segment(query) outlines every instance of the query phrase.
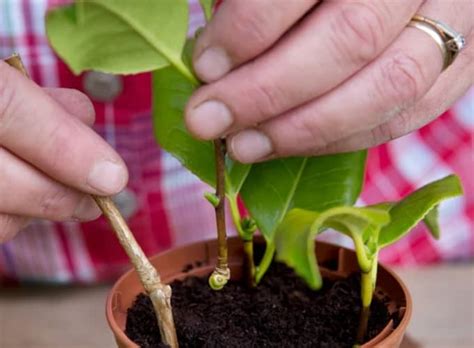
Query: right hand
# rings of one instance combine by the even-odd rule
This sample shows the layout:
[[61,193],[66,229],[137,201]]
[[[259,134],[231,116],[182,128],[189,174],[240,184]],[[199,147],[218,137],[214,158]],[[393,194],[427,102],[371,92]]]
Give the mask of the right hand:
[[58,221],[76,220],[85,221],[96,219],[100,215],[100,211],[89,194],[112,195],[122,191],[128,180],[128,174],[124,163],[118,154],[97,134],[90,128],[95,118],[93,106],[89,99],[79,91],[59,88],[43,89],[0,60],[0,243],[10,239],[34,217]]

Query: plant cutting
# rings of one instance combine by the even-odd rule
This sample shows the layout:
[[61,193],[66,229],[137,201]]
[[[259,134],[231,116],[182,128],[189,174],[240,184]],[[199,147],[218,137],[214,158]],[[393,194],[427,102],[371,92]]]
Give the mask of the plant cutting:
[[[388,203],[373,207],[361,208],[352,207],[362,188],[366,152],[362,151],[330,156],[280,159],[260,164],[246,165],[232,161],[225,153],[224,140],[220,139],[210,142],[196,140],[189,135],[183,121],[183,110],[188,97],[201,85],[192,70],[190,57],[194,40],[186,40],[188,9],[186,0],[138,1],[119,0],[101,1],[82,1],[50,12],[47,18],[47,31],[52,46],[76,74],[91,69],[117,74],[153,72],[153,117],[156,138],[163,149],[171,153],[187,168],[210,186],[216,188],[216,192],[206,194],[206,199],[215,207],[217,232],[216,257],[207,259],[214,262],[212,269],[206,268],[204,273],[197,272],[201,277],[210,275],[208,282],[212,289],[221,290],[226,287],[232,272],[239,270],[229,262],[230,249],[227,241],[224,209],[227,202],[233,223],[242,241],[241,253],[245,259],[244,265],[245,282],[250,287],[261,288],[276,251],[278,258],[291,266],[315,289],[323,286],[313,251],[313,237],[329,226],[350,236],[355,242],[358,260],[362,270],[362,323],[367,322],[377,271],[377,256],[379,249],[398,238],[386,239],[384,230],[390,226],[406,203],[392,204]],[[397,225],[387,234],[400,236],[431,210],[430,206],[418,214],[412,223]],[[257,261],[254,255],[255,232],[258,228],[263,237],[263,256]],[[201,0],[207,18],[211,16],[212,1]],[[459,191],[440,191],[436,203],[442,199],[459,193]],[[238,207],[238,197],[242,198],[249,215],[243,217]],[[430,213],[426,219],[434,226],[434,213]],[[364,336],[366,324],[362,324],[359,336]],[[167,272],[161,263],[158,268],[162,274]],[[169,282],[180,277],[168,277]]]
[[353,240],[361,273],[361,299],[362,307],[358,337],[358,341],[362,340],[365,336],[371,303],[377,280],[378,254],[381,249],[397,241],[414,227],[419,221],[423,220],[433,236],[438,240],[440,231],[437,221],[437,207],[442,200],[462,194],[462,188],[458,178],[451,175],[422,187],[398,202],[385,202],[367,207],[338,207],[319,212],[296,209],[289,212],[277,231],[275,241],[277,248],[277,258],[285,262],[307,281],[308,285],[316,290],[321,288],[322,280],[318,268],[315,254],[312,246],[315,236],[328,228],[334,229],[348,236]]

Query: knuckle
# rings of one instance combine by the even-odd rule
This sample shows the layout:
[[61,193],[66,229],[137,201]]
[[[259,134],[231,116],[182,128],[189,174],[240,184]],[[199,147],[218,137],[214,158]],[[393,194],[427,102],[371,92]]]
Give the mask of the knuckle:
[[408,133],[412,129],[413,129],[412,125],[413,125],[414,116],[411,110],[401,109],[398,113],[393,119],[389,121],[388,126],[390,131],[389,135],[389,139],[392,140],[397,138],[403,135]]
[[329,133],[327,129],[311,115],[300,117],[293,117],[291,120],[292,126],[297,130],[297,134],[301,134],[302,136],[298,142],[299,146],[303,145],[308,148],[304,149],[304,153],[313,153],[323,149],[331,143],[334,135]]
[[391,140],[395,139],[394,135],[393,130],[387,122],[376,127],[370,131],[371,139],[370,145],[372,146],[376,146]]
[[245,38],[246,45],[251,48],[260,49],[269,45],[270,41],[270,31],[266,28],[273,27],[268,25],[268,17],[262,13],[255,11],[249,11],[244,7],[237,5],[232,22],[233,32],[240,34],[237,36]]
[[[423,73],[423,69],[420,63],[413,57],[406,53],[399,52],[382,65],[382,69],[381,73],[382,77],[380,81],[376,83],[376,87],[379,91],[379,94],[387,97],[399,107],[405,107],[410,105],[420,98],[423,90],[424,90],[423,86],[426,85],[426,79]],[[386,98],[381,99],[386,100]]]
[[18,232],[21,226],[17,223],[17,219],[15,216],[6,214],[0,214],[0,243],[6,242],[7,241],[13,238]]
[[71,204],[69,204],[69,197],[71,193],[70,189],[63,187],[59,185],[55,185],[55,186],[46,191],[40,198],[39,205],[39,211],[41,216],[61,220],[65,219],[71,216]]
[[396,139],[405,134],[407,134],[410,128],[412,117],[411,113],[405,110],[400,110],[398,114],[391,120],[378,126],[371,130],[372,146],[376,146],[383,143]]
[[6,63],[0,62],[0,139],[3,132],[7,127],[9,117],[13,112],[15,106],[14,89],[10,86],[11,76],[11,70]]
[[249,100],[255,101],[255,107],[257,108],[257,112],[265,118],[269,116],[278,114],[282,112],[284,108],[285,99],[286,99],[284,91],[276,84],[272,85],[266,82],[260,82],[256,81],[248,91],[249,93]]
[[338,52],[342,59],[346,60],[348,58],[355,63],[361,64],[371,60],[379,52],[382,47],[382,40],[385,29],[384,21],[378,11],[368,4],[360,3],[348,3],[342,9],[334,18],[332,22],[332,33],[330,36],[331,43]]
[[71,98],[76,101],[76,103],[78,106],[78,110],[82,110],[81,111],[80,115],[76,115],[81,117],[89,124],[94,124],[96,116],[94,106],[91,100],[86,94],[81,91],[74,89],[68,89],[67,91],[71,94]]
[[74,153],[73,148],[74,141],[70,134],[75,134],[66,128],[63,124],[59,123],[54,126],[52,130],[46,138],[47,140],[41,147],[42,154],[45,161],[50,169],[55,172],[62,172],[66,161],[65,155],[69,154]]

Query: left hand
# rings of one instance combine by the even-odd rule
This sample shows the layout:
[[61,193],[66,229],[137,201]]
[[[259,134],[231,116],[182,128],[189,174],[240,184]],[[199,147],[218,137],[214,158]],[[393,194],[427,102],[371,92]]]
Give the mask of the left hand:
[[[473,22],[474,4],[471,0],[353,1],[325,1],[316,5],[317,0],[261,0],[257,1],[225,0],[197,41],[194,54],[194,65],[197,75],[208,84],[197,90],[188,103],[185,116],[188,130],[200,139],[213,139],[226,135],[229,152],[235,159],[247,163],[295,155],[312,155],[351,151],[370,147],[393,139],[419,128],[434,119],[465,93],[471,84],[474,73],[473,54]],[[448,24],[465,37],[467,45],[448,69],[442,72],[443,59],[440,49],[430,36],[418,29],[406,26],[416,13]]]

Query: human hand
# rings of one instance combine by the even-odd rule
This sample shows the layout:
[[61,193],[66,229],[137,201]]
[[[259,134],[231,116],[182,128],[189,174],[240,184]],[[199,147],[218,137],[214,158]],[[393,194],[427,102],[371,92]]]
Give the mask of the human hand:
[[[208,84],[200,88],[192,97],[187,105],[185,119],[189,131],[200,139],[211,139],[227,135],[227,147],[233,157],[242,162],[254,162],[295,155],[312,155],[351,151],[370,147],[401,136],[426,124],[442,113],[471,86],[474,73],[472,36],[474,5],[470,0],[447,1],[443,0],[385,1],[326,1],[315,6],[316,0],[285,1],[265,0],[255,1],[225,0],[197,41],[194,53],[194,65],[197,75]],[[449,68],[442,73],[443,59],[440,49],[432,38],[422,31],[406,25],[416,13],[446,23],[465,36],[467,45]]]
[[88,193],[107,195],[118,193],[125,185],[128,179],[126,167],[117,153],[89,127],[93,124],[95,117],[93,106],[87,97],[79,91],[67,89],[43,89],[0,60],[0,243],[10,239],[33,217],[62,221],[72,219],[84,221],[98,218],[100,212]]

